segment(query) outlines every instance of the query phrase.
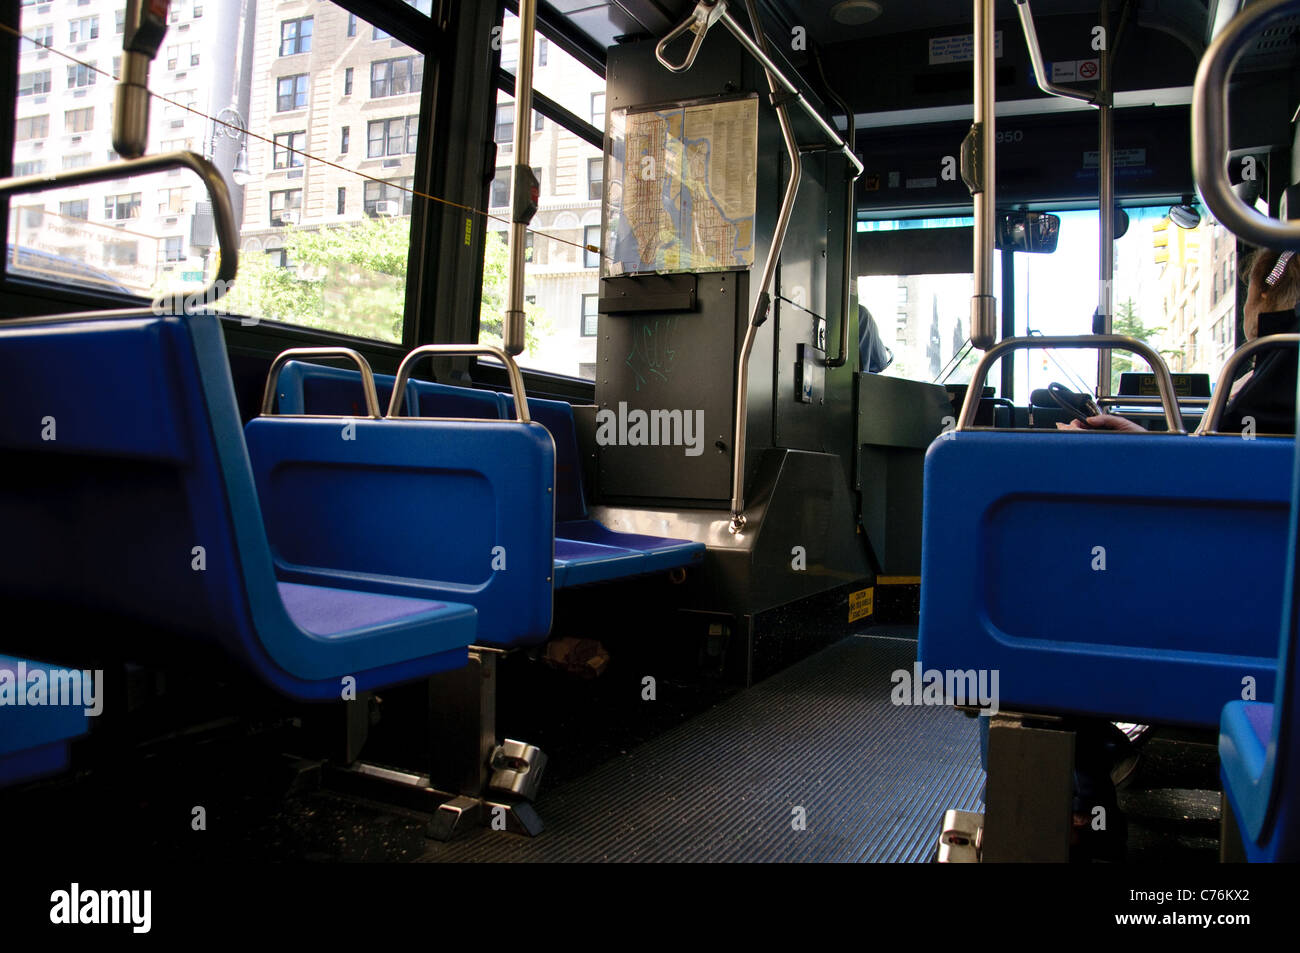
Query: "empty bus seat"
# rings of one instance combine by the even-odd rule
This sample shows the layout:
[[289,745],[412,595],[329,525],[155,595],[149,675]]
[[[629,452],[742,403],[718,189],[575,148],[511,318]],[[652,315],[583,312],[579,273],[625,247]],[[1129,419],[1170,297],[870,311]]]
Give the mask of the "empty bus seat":
[[[342,677],[353,676],[358,691],[422,677],[465,664],[475,625],[474,608],[450,600],[398,597],[359,590],[345,583],[315,588],[276,578],[241,428],[220,326],[210,314],[179,318],[145,314],[27,320],[0,325],[0,524],[6,528],[0,566],[0,594],[34,605],[54,621],[65,608],[83,620],[92,614],[137,623],[144,629],[215,643],[276,690],[301,700],[340,698]],[[121,625],[77,634],[84,639],[121,639]]]
[[465,602],[478,610],[477,644],[503,647],[544,641],[551,624],[554,453],[550,436],[541,425],[502,421],[438,420],[411,418],[337,420],[266,416],[249,421],[245,433],[278,576],[283,580],[324,585],[343,585],[382,593]]
[[1089,715],[1123,721],[1217,726],[1223,705],[1252,687],[1258,699],[1272,698],[1277,640],[1277,607],[1282,603],[1293,441],[1121,434],[1020,434],[972,431],[953,433],[934,442],[926,455],[919,655],[924,669],[945,672],[985,670],[998,673],[999,707],[1010,711]]
[[[77,692],[76,700],[85,704],[52,704],[55,700],[50,694],[50,667],[41,663],[0,655],[0,674],[0,691],[0,786],[20,783],[64,770],[69,760],[69,741],[88,732],[89,722],[86,712],[90,704]],[[38,670],[43,670],[45,687],[40,705],[17,705],[17,692],[25,691],[31,675]]]
[[[554,506],[554,587],[561,588],[606,582],[688,566],[702,560],[706,546],[692,541],[614,532],[588,516],[572,405],[562,401],[528,398],[529,415],[552,435],[555,453]],[[359,371],[292,361],[285,364],[277,389],[281,414],[361,414],[362,401]],[[418,408],[419,416],[513,420],[515,407],[509,395],[411,379],[405,400]],[[395,378],[375,375],[376,385],[390,392]],[[492,632],[494,627],[483,619],[484,605],[478,602],[481,632]],[[354,557],[354,565],[371,565]],[[267,452],[275,453],[272,443],[266,443]],[[482,634],[486,644],[499,644]]]
[[1277,702],[1233,700],[1223,707],[1220,724],[1219,753],[1223,789],[1248,861],[1300,861],[1300,800],[1296,793],[1300,763],[1300,676],[1297,672],[1297,658],[1300,654],[1300,602],[1300,559],[1296,558],[1300,536],[1300,450],[1295,457],[1288,546],[1286,556],[1285,590],[1276,663]]

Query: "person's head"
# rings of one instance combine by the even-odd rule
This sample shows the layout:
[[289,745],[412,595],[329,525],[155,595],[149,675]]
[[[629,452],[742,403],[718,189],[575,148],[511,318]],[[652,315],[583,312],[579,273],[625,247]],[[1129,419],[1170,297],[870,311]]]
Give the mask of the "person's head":
[[1260,248],[1246,259],[1244,272],[1249,283],[1247,300],[1243,310],[1243,325],[1246,340],[1254,340],[1259,334],[1259,314],[1292,309],[1300,302],[1300,255]]

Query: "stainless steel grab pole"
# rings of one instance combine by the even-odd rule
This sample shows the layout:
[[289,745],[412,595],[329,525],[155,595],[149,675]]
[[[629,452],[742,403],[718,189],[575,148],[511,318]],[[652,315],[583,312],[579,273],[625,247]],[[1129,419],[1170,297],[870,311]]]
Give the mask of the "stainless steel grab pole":
[[[1105,39],[1105,46],[1099,53],[1099,88],[1098,92],[1099,136],[1098,172],[1099,180],[1099,275],[1098,304],[1099,326],[1094,326],[1093,331],[1108,334],[1112,333],[1115,211],[1114,194],[1114,148],[1112,96],[1110,72],[1109,0],[1101,0],[1101,25]],[[1097,396],[1108,396],[1110,392],[1112,353],[1111,349],[1101,349],[1098,354]]]
[[1243,361],[1254,356],[1258,351],[1281,346],[1294,346],[1300,343],[1300,334],[1290,333],[1263,336],[1246,343],[1231,354],[1221,369],[1212,398],[1196,432],[1198,435],[1219,434],[1218,427],[1229,398],[1236,370]]
[[995,118],[995,46],[994,0],[974,0],[974,108],[973,125],[967,140],[973,148],[976,168],[972,170],[975,179],[966,178],[972,192],[974,221],[973,242],[974,293],[971,300],[970,336],[975,348],[988,349],[997,339],[997,302],[993,292],[993,257],[996,239]]
[[503,345],[506,352],[513,355],[523,352],[526,341],[525,276],[526,241],[528,220],[520,220],[520,190],[532,181],[530,158],[532,127],[531,116],[536,0],[519,0],[518,8],[519,38],[519,56],[516,73],[514,113],[514,162],[511,181],[512,215],[508,243],[508,301],[503,323]]
[[[766,321],[771,304],[770,291],[801,179],[801,159],[786,104],[776,99],[781,86],[773,71],[765,68],[769,89],[774,98],[774,103],[790,166],[790,171],[771,244],[764,265],[753,309],[747,327],[737,365],[736,400],[734,408],[732,491],[729,529],[733,534],[740,532],[746,522],[744,514],[744,492],[748,381],[749,363],[758,328]],[[754,0],[746,0],[746,7],[760,44],[766,44]],[[771,62],[760,46],[761,61]],[[724,20],[730,21],[730,17],[723,13]]]

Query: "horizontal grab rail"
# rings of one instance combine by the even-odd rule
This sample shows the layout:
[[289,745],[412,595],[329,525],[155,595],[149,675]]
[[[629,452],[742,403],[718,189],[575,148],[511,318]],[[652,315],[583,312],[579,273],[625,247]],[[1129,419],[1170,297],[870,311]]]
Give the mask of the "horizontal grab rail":
[[[363,355],[351,348],[335,347],[304,347],[285,350],[276,357],[269,370],[262,403],[261,414],[270,416],[273,412],[277,382],[282,369],[288,361],[300,358],[345,358],[354,361],[360,369],[361,380],[368,416],[374,419],[380,419],[379,404],[372,369]],[[303,416],[326,416],[304,414]]]
[[1292,333],[1285,333],[1260,337],[1243,345],[1230,355],[1220,372],[1214,394],[1197,430],[1196,434],[1213,435],[1219,433],[1218,427],[1228,401],[1236,368],[1246,359],[1252,357],[1260,350],[1287,345],[1300,345],[1300,334]]
[[189,151],[178,151],[134,159],[125,159],[106,165],[63,171],[48,175],[34,175],[0,180],[0,194],[23,194],[130,177],[167,169],[186,168],[198,175],[203,182],[211,200],[219,250],[218,266],[212,282],[203,292],[202,302],[210,305],[223,295],[237,274],[238,256],[238,230],[228,188],[219,170],[209,160]]
[[433,344],[417,347],[404,358],[399,367],[388,412],[390,418],[397,417],[402,407],[403,393],[415,363],[427,356],[457,356],[476,355],[489,356],[502,362],[506,367],[515,406],[517,421],[529,424],[530,419],[522,375],[512,356],[501,349],[490,345]]
[[1145,343],[1126,336],[1110,334],[1105,335],[1055,336],[1037,336],[1006,338],[985,352],[972,375],[956,430],[972,429],[979,403],[979,397],[993,363],[1009,352],[1016,350],[1042,348],[1097,349],[1105,348],[1126,350],[1141,356],[1148,362],[1157,381],[1165,414],[1167,427],[1170,433],[1186,434],[1181,414],[1177,403],[1171,376],[1165,363],[1158,353]]
[[1300,223],[1288,224],[1265,215],[1243,202],[1234,192],[1227,174],[1226,161],[1230,145],[1228,130],[1228,82],[1237,60],[1267,27],[1289,16],[1300,13],[1300,0],[1261,0],[1235,16],[1209,47],[1202,59],[1194,82],[1191,117],[1194,177],[1203,200],[1218,222],[1244,241],[1272,249],[1300,251]]

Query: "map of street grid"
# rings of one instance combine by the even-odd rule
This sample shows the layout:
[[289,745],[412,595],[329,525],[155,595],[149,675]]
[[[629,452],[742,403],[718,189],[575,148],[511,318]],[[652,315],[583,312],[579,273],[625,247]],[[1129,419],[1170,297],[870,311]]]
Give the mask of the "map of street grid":
[[614,232],[615,258],[625,271],[700,271],[752,266],[754,259],[755,178],[758,101],[754,98],[626,114],[621,209],[612,209],[609,221]]

